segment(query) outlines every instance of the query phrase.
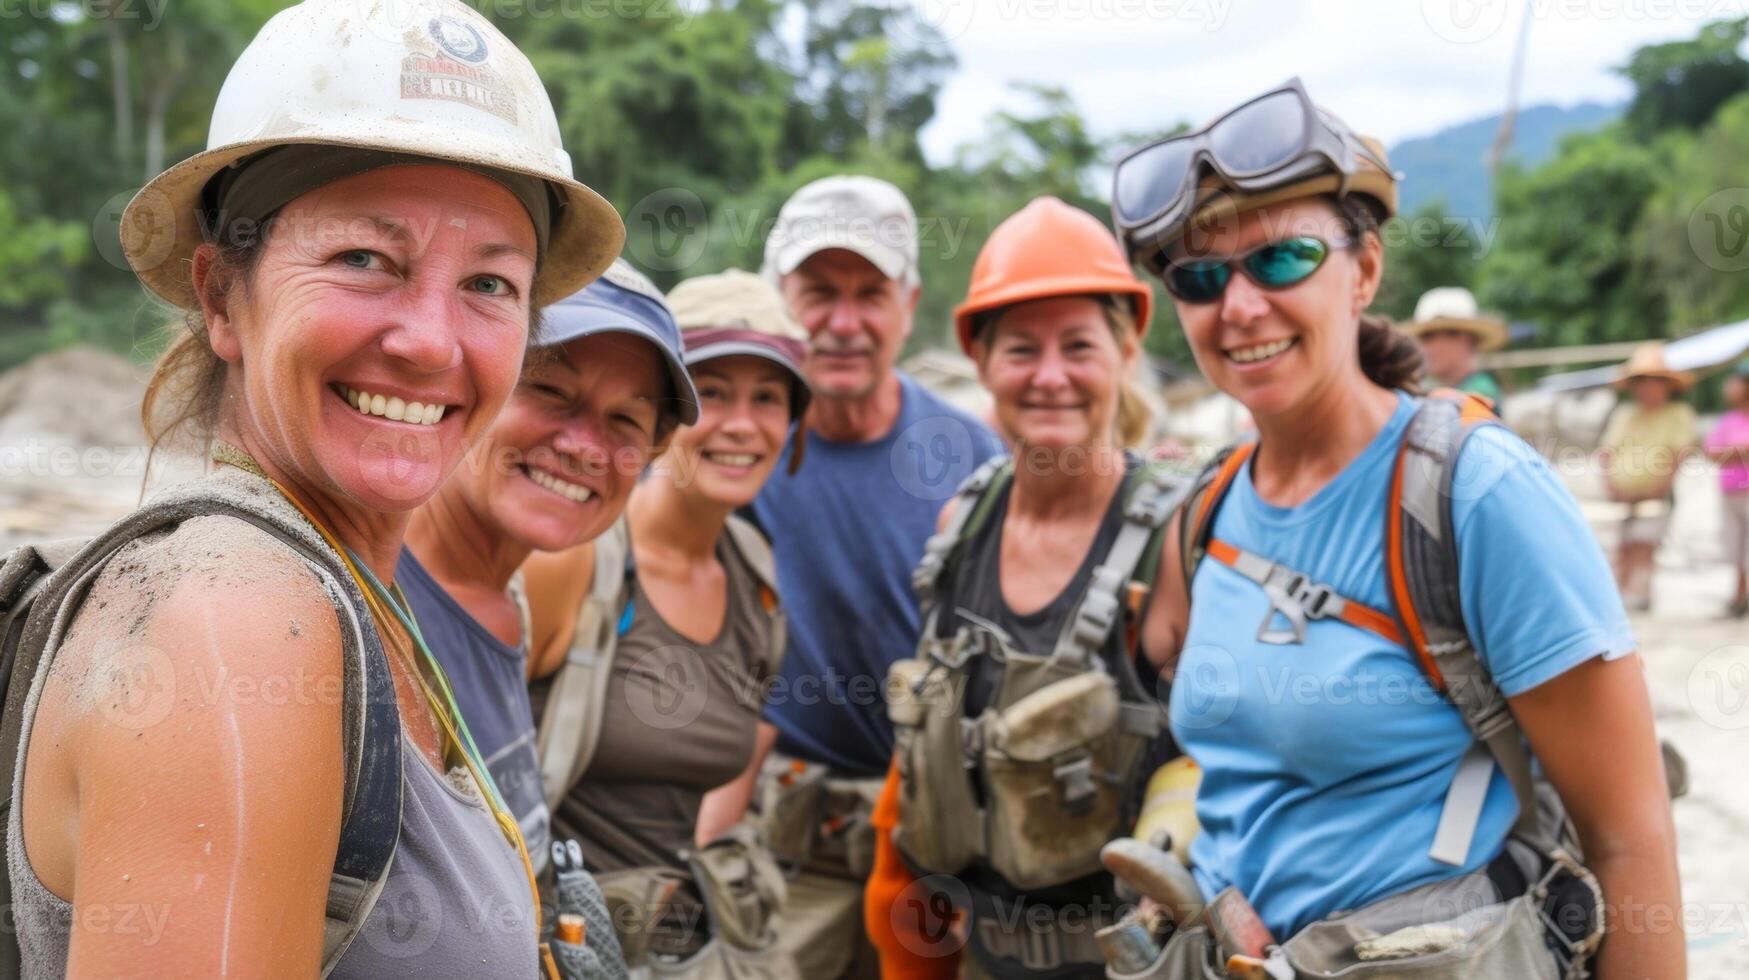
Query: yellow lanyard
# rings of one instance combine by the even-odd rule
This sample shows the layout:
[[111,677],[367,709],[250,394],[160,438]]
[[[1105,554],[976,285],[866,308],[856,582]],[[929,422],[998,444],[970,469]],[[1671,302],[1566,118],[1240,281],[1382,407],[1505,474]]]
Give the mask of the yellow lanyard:
[[[521,860],[533,897],[537,938],[542,916],[538,879],[517,821],[504,804],[468,732],[443,669],[422,638],[403,595],[397,602],[398,585],[385,589],[370,570],[356,562],[354,556],[304,503],[285,487],[268,475],[246,451],[220,440],[213,445],[212,458],[264,478],[301,513],[339,557],[364,598],[383,645],[399,654],[423,693],[448,742],[473,777],[493,818]],[[417,644],[423,656],[424,665],[438,681],[443,697],[431,687],[407,643]],[[402,632],[390,628],[399,624],[409,640],[402,640]]]

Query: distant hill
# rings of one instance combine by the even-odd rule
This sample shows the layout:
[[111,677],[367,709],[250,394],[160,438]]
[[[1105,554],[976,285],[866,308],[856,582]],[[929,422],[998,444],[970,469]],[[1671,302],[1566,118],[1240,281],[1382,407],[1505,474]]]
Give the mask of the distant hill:
[[[1501,116],[1497,115],[1454,126],[1425,137],[1407,140],[1389,149],[1392,165],[1407,176],[1400,189],[1400,212],[1409,214],[1426,202],[1443,199],[1447,213],[1486,221],[1492,214],[1492,196],[1489,176],[1482,159],[1499,129]],[[1528,165],[1538,164],[1553,154],[1561,138],[1571,133],[1598,128],[1620,116],[1626,105],[1588,102],[1569,107],[1537,105],[1519,111],[1510,156]]]

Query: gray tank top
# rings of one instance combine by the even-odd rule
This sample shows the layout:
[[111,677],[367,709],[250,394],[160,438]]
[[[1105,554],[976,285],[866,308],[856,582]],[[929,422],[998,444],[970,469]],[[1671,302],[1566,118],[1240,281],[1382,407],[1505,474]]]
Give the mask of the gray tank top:
[[[472,980],[479,977],[538,978],[541,974],[531,891],[518,854],[497,827],[470,778],[468,794],[437,773],[403,734],[403,798],[399,840],[382,893],[360,932],[329,975],[336,980],[383,980],[402,977],[423,980]],[[20,807],[23,779],[16,782],[6,829],[14,914],[25,980],[65,977],[74,907],[47,889],[37,876],[24,852]],[[47,670],[40,672],[26,701],[18,771],[22,773],[31,729]],[[239,520],[237,534],[262,533]]]

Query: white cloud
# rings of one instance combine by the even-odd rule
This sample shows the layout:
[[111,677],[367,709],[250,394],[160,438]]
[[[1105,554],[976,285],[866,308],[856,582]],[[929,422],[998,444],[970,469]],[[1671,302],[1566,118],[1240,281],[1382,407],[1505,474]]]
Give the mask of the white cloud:
[[1316,99],[1359,130],[1392,142],[1497,113],[1505,106],[1513,49],[1529,2],[1531,21],[1522,104],[1619,101],[1631,94],[1627,82],[1611,71],[1641,45],[1691,37],[1703,22],[1749,14],[1748,0],[1150,0],[910,0],[947,34],[961,65],[941,95],[936,117],[922,135],[926,154],[934,161],[950,160],[957,145],[977,139],[994,110],[1026,108],[1008,87],[1012,80],[1058,85],[1070,91],[1097,136],[1164,130],[1181,121],[1197,123],[1298,73]]

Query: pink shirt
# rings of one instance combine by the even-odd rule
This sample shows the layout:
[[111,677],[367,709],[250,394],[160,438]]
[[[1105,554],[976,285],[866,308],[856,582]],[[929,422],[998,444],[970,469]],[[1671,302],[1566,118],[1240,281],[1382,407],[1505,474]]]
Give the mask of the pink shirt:
[[[1710,453],[1732,448],[1749,447],[1749,413],[1733,409],[1722,416],[1705,441],[1705,448]],[[1721,463],[1720,470],[1721,489],[1727,493],[1740,493],[1749,492],[1749,463],[1739,462]]]

